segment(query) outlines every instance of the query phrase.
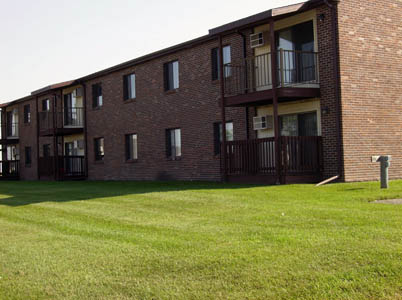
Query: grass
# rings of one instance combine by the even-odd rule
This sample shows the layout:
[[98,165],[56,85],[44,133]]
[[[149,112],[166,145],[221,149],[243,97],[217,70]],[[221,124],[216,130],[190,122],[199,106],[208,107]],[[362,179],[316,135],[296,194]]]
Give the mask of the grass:
[[379,190],[379,183],[334,184],[318,188],[308,185],[274,186],[262,187],[225,185],[209,183],[56,182],[0,182],[0,299],[402,299],[402,206],[369,203],[377,199],[402,198],[402,181],[393,181],[389,190]]

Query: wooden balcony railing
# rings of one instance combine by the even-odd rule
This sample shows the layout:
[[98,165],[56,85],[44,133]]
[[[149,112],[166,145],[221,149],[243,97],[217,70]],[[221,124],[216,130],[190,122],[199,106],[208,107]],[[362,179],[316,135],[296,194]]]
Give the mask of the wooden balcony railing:
[[[85,176],[85,156],[60,156],[56,158],[52,156],[49,157],[43,157],[39,158],[39,171],[41,176],[50,176],[48,177],[54,176],[56,172],[60,179],[66,178],[81,177]],[[57,164],[55,167],[55,163]]]
[[10,161],[0,161],[0,178],[4,179],[13,178],[18,178],[19,176],[19,160],[14,160]]
[[[264,90],[272,89],[272,80],[271,53],[259,55],[238,60],[224,66],[224,77],[225,96],[227,97]],[[289,51],[280,49],[277,54],[278,59],[277,66],[278,87],[299,87],[307,85],[319,85],[318,60],[318,52]]]
[[84,109],[81,107],[76,107],[74,108],[64,108],[60,111],[47,111],[39,112],[39,126],[40,130],[48,130],[56,128],[80,128],[84,126]]
[[[231,175],[274,175],[276,171],[275,138],[265,138],[261,139],[238,141],[231,141],[226,143],[227,159],[227,167],[226,174]],[[322,137],[310,136],[312,137],[280,137],[279,140],[281,152],[281,175],[309,175],[320,174],[322,166]]]

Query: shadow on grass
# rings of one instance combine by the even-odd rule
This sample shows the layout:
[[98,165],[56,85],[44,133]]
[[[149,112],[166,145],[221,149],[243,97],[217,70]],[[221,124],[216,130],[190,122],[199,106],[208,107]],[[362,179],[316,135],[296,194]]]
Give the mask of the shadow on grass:
[[118,182],[100,182],[92,181],[70,182],[48,182],[38,181],[34,182],[10,181],[8,182],[4,181],[0,183],[0,205],[5,205],[15,207],[45,202],[69,202],[121,196],[163,192],[172,192],[196,190],[214,190],[241,189],[253,187],[253,185],[225,184],[210,182],[138,182],[134,181]]

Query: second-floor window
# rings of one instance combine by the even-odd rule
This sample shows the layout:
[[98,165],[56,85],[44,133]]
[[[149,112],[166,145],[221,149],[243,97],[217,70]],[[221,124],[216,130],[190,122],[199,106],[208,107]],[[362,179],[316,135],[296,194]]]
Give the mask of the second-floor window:
[[25,147],[25,164],[26,166],[30,166],[32,162],[32,151],[31,147]]
[[166,153],[167,157],[171,159],[175,159],[180,158],[182,154],[181,149],[181,129],[170,129],[166,130]]
[[135,99],[136,97],[136,75],[134,74],[128,74],[130,75],[125,75],[123,78],[124,84],[123,82],[124,94],[124,100]]
[[94,140],[94,145],[95,155],[95,159],[96,161],[100,161],[104,160],[104,138],[97,138],[95,139]]
[[42,101],[42,111],[50,111],[50,99],[45,99],[43,100]]
[[177,61],[172,61],[174,62],[165,63],[164,66],[164,85],[165,91],[167,91],[174,90],[179,88],[179,62]]
[[137,142],[137,134],[130,134],[125,136],[126,154],[126,160],[129,161],[137,160],[138,159]]
[[27,124],[31,122],[31,116],[30,105],[28,104],[26,105],[24,105],[24,123]]
[[[219,48],[215,48],[211,50],[212,68],[212,80],[218,80],[220,76],[220,61]],[[227,65],[231,63],[231,46],[229,45],[224,47],[223,48],[223,66]],[[231,71],[229,67],[225,67],[224,70],[224,74],[225,78],[230,76],[231,75]]]
[[96,108],[100,107],[103,105],[103,101],[102,86],[99,82],[98,84],[96,84],[92,85],[93,104],[93,107]]
[[[222,123],[220,122],[216,122],[218,123],[214,123],[214,151],[215,155],[220,154],[221,149],[222,137],[223,136],[222,131]],[[233,123],[234,122],[227,122],[226,125],[226,141],[232,141],[234,140]]]

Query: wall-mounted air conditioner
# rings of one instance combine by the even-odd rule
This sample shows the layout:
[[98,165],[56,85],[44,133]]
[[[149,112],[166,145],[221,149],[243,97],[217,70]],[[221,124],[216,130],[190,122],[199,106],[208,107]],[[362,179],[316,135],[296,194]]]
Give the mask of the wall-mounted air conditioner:
[[267,115],[265,116],[258,116],[253,118],[254,131],[255,130],[259,130],[272,129],[273,127],[273,116]]
[[78,140],[77,143],[77,148],[80,149],[84,149],[84,140]]
[[251,34],[250,37],[250,44],[251,48],[255,48],[263,46],[267,43],[268,39],[268,32],[264,31],[266,32],[262,32]]

